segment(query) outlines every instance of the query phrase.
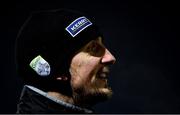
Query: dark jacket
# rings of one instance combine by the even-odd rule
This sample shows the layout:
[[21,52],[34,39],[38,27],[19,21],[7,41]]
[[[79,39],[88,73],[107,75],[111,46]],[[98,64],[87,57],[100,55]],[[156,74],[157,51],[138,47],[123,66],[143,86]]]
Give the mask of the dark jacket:
[[84,108],[79,107],[62,101],[48,95],[47,94],[47,93],[32,86],[26,85],[25,85],[22,91],[21,96],[19,102],[17,106],[17,113],[23,114],[26,113],[52,113],[50,114],[57,113],[92,113],[92,110]]

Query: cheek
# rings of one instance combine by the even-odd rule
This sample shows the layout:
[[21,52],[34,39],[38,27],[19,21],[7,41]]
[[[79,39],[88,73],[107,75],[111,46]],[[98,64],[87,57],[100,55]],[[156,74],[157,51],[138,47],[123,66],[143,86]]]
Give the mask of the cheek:
[[79,75],[85,79],[89,80],[90,79],[91,79],[94,74],[96,74],[97,69],[98,71],[99,65],[99,60],[100,62],[99,58],[93,57],[89,57],[88,59],[84,60],[82,60],[80,65],[78,69],[78,71]]
[[96,57],[89,57],[91,56],[87,57],[89,56],[82,57],[81,55],[81,58],[75,58],[72,60],[71,67],[72,83],[73,85],[78,86],[83,84],[87,84],[91,82],[92,78],[92,77],[96,75],[96,71],[98,70],[98,66],[99,66],[100,59]]

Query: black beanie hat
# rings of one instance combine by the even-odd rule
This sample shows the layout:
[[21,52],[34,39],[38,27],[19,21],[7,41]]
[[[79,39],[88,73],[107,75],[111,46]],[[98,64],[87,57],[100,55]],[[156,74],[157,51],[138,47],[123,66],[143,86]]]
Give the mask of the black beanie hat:
[[[16,40],[16,62],[18,75],[23,78],[26,83],[35,85],[39,84],[43,81],[45,83],[49,83],[59,76],[63,75],[70,76],[69,72],[69,68],[72,57],[74,56],[76,52],[90,41],[97,38],[97,37],[102,36],[92,17],[90,17],[82,13],[76,11],[61,9],[57,10],[43,11],[33,12],[25,23],[20,30]],[[45,64],[39,72],[35,71],[32,66],[37,64],[40,59],[41,65]],[[45,73],[41,75],[40,71],[44,71]]]

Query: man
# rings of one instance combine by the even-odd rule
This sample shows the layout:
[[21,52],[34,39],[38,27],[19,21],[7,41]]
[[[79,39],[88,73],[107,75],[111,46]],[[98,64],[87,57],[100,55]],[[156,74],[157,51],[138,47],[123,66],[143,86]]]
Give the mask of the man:
[[25,83],[17,108],[17,113],[91,113],[93,112],[91,108],[93,105],[99,102],[104,101],[110,97],[111,97],[112,93],[111,89],[108,86],[107,79],[107,75],[109,72],[108,65],[112,64],[116,61],[114,57],[103,44],[103,37],[94,21],[94,19],[82,13],[76,11],[66,10],[57,10],[36,12],[32,13],[28,19],[22,27],[18,35],[16,43],[16,54],[17,70],[20,77],[22,77]]

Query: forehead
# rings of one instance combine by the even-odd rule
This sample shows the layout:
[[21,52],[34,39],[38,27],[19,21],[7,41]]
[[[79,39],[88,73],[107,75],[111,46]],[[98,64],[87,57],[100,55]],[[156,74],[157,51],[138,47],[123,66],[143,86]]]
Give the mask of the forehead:
[[97,37],[96,39],[92,40],[89,42],[87,42],[89,43],[84,46],[86,46],[90,45],[92,42],[93,41],[94,41],[100,44],[103,44],[103,38],[101,37]]
[[103,43],[103,38],[101,37],[97,37],[99,38],[95,39],[101,43]]
[[82,54],[87,53],[90,55],[98,57],[98,56],[102,56],[104,53],[106,48],[103,43],[103,38],[102,37],[98,37],[95,39],[90,41],[78,51],[76,51],[78,52],[74,54],[79,54],[79,53],[81,54],[84,53]]
[[78,52],[84,51],[89,47],[93,47],[92,43],[93,44],[96,43],[104,47],[105,47],[103,43],[103,38],[102,37],[98,37],[95,39],[90,41],[84,46],[79,50],[78,49],[77,53],[74,54],[80,53]]

